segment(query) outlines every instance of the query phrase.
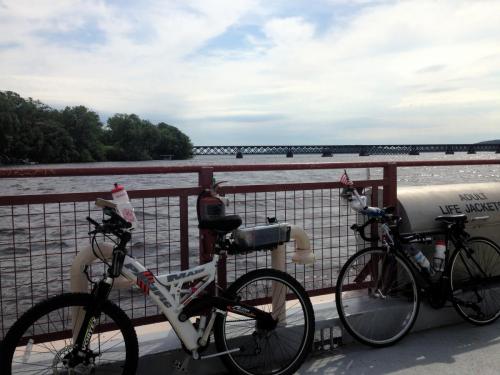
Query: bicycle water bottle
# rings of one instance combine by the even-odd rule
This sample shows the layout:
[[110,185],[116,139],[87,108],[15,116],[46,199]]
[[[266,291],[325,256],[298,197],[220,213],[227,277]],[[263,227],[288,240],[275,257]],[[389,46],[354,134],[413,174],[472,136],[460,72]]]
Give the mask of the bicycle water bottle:
[[435,251],[433,259],[433,267],[435,271],[440,272],[444,271],[445,257],[446,245],[445,240],[439,239],[435,241]]
[[132,224],[131,229],[135,229],[137,225],[137,219],[134,212],[134,209],[131,204],[127,193],[124,187],[115,183],[114,188],[111,192],[112,193],[113,201],[116,203],[119,214],[127,221]]
[[377,207],[365,207],[362,212],[364,214],[368,216],[369,217],[382,217],[385,213],[386,212],[382,209]]
[[412,256],[415,261],[423,270],[429,274],[433,274],[433,269],[431,268],[430,263],[426,256],[423,254],[421,250],[412,245],[411,245],[407,247],[407,252]]

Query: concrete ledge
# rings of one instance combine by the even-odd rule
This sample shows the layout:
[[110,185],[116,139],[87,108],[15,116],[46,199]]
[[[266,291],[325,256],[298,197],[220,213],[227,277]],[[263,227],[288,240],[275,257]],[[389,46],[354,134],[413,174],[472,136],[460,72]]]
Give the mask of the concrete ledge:
[[[160,323],[148,326],[138,327],[137,331],[140,342],[140,358],[138,374],[145,374],[149,375],[162,374],[169,371],[173,373],[183,373],[174,369],[172,364],[176,361],[182,361],[186,358],[186,354],[181,348],[180,342],[174,332],[172,332],[168,323]],[[354,341],[342,327],[336,308],[333,294],[312,298],[316,317],[316,347],[327,348],[331,339],[330,335],[341,336],[343,345],[350,344]],[[412,332],[428,330],[434,328],[452,325],[463,321],[452,306],[447,306],[437,310],[425,303],[421,303],[419,314]],[[200,361],[191,360],[189,366],[189,374],[199,374],[210,375],[225,374],[226,370],[219,358],[213,358]],[[215,348],[211,344],[206,353],[215,353]],[[318,344],[322,339],[324,345]]]

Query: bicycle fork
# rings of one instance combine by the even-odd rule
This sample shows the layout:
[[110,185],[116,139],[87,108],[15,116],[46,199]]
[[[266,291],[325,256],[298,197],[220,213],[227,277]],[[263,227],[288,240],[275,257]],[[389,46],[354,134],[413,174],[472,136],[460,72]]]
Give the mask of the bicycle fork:
[[72,316],[73,348],[68,359],[67,364],[69,367],[73,367],[83,361],[88,359],[89,354],[94,358],[100,354],[90,354],[87,350],[96,325],[96,321],[100,314],[103,305],[108,297],[112,287],[113,279],[109,276],[96,284],[92,291],[92,303],[82,310],[82,307],[73,307]]

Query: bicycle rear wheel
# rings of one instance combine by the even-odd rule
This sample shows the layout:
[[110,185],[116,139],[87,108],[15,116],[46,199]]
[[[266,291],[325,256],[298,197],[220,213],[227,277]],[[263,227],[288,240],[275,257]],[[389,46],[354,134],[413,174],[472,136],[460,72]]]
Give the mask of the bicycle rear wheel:
[[[81,320],[85,313],[84,309],[92,303],[92,296],[88,294],[69,293],[57,296],[44,301],[34,306],[29,310],[11,327],[2,344],[0,371],[1,375],[20,374],[121,374],[131,375],[135,374],[138,358],[138,346],[136,333],[129,319],[121,309],[109,301],[103,303],[102,312],[95,320],[93,327],[93,333],[88,333],[88,344],[80,356],[73,353],[72,326],[75,321]],[[75,310],[75,319],[71,316]],[[73,308],[83,308],[77,310]]]
[[458,313],[466,320],[477,325],[485,325],[493,322],[500,317],[500,248],[493,242],[485,238],[476,237],[468,240],[464,247],[454,252],[451,262],[450,277],[450,282],[453,299],[453,304]]
[[227,290],[227,295],[237,298],[242,302],[256,307],[266,312],[270,312],[276,323],[274,327],[261,327],[257,320],[227,311],[227,315],[218,315],[214,329],[215,343],[219,352],[236,350],[220,358],[232,373],[245,374],[293,374],[304,361],[311,348],[314,337],[314,311],[309,298],[303,287],[296,280],[286,273],[272,269],[260,269],[248,273],[235,281]]
[[400,255],[389,253],[383,248],[366,248],[353,255],[343,266],[336,284],[336,304],[339,316],[344,326],[353,337],[360,342],[375,347],[389,346],[401,339],[411,330],[419,311],[420,298],[415,278],[412,271]]

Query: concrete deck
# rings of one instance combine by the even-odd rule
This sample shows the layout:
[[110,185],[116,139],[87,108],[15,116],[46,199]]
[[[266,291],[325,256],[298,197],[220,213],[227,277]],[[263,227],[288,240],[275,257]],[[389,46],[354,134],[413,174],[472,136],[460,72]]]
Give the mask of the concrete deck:
[[[356,375],[401,374],[407,375],[423,373],[445,375],[475,374],[479,375],[500,374],[500,323],[482,327],[476,327],[462,321],[451,306],[435,310],[423,304],[412,333],[394,346],[381,349],[375,349],[353,342],[351,338],[344,333],[343,338],[344,345],[332,350],[316,350],[296,374],[352,374]],[[147,375],[166,374],[183,374],[173,368],[173,361],[185,359],[184,351],[177,349],[171,350],[177,346],[173,340],[173,333],[154,329],[149,335],[140,334],[141,338],[147,338],[146,342],[141,342],[141,356],[138,373]],[[326,297],[322,300],[316,300],[314,305],[317,323],[317,338],[321,329],[328,330],[331,326],[338,332],[339,322],[333,302]],[[221,375],[228,373],[218,358],[214,358],[201,361],[190,360],[187,374]],[[210,348],[209,353],[215,352]]]
[[[390,374],[412,375],[421,374],[460,375],[498,375],[500,371],[500,323],[484,327],[476,327],[463,322],[455,325],[417,332],[409,335],[396,345],[388,348],[374,349],[355,343],[351,343],[334,350],[311,355],[308,360],[301,368],[297,374],[373,375]],[[161,374],[174,373],[169,367],[177,353],[166,353],[150,357],[141,357],[138,374],[157,375]],[[191,362],[188,374],[222,375],[228,373],[217,358],[207,360]]]

